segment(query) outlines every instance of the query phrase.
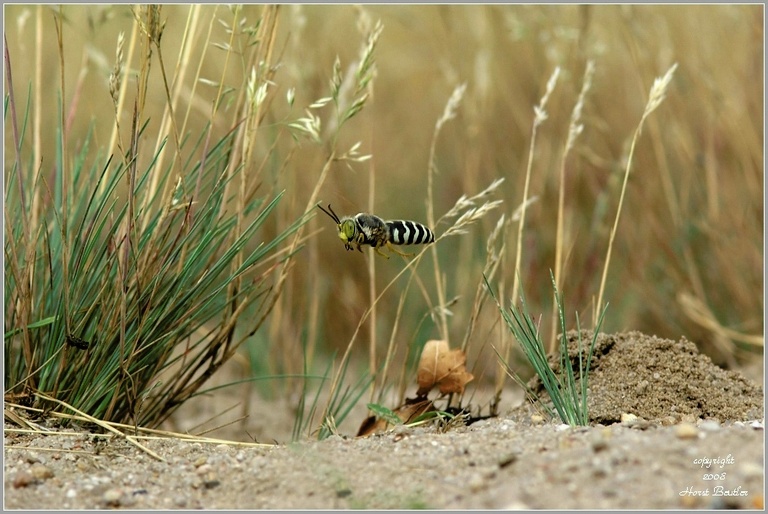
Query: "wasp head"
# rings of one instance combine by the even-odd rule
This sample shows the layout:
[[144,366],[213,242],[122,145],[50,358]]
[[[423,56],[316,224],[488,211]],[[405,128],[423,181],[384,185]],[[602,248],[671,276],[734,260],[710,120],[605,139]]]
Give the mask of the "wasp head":
[[339,231],[339,238],[343,241],[349,250],[349,246],[348,242],[353,238],[356,230],[354,220],[350,218],[346,218],[342,221],[332,209],[330,203],[328,206],[328,211],[318,204],[318,206],[321,210],[334,220]]
[[357,231],[355,221],[351,218],[346,218],[340,222],[339,227],[339,238],[342,239],[346,244],[353,239]]

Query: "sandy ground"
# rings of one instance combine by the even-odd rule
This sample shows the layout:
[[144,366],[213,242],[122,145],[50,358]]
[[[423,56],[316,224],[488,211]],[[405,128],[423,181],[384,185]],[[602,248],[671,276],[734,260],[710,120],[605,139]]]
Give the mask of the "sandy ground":
[[[409,509],[424,508],[447,509],[575,509],[764,508],[764,398],[762,386],[740,374],[718,368],[689,341],[668,341],[634,332],[600,336],[590,378],[590,427],[571,427],[543,418],[535,407],[525,401],[495,418],[472,423],[398,428],[366,437],[334,436],[325,440],[263,446],[164,439],[141,440],[161,461],[123,439],[106,440],[82,430],[71,435],[46,435],[22,433],[6,418],[4,438],[4,504],[6,509]],[[269,420],[291,420],[290,409],[279,401],[265,406],[264,417],[229,427],[228,439],[243,439],[268,429]]]

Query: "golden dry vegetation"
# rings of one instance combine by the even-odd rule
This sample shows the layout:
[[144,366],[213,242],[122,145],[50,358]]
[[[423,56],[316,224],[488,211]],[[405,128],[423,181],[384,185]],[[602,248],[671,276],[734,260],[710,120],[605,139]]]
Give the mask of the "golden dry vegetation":
[[[542,333],[551,333],[553,298],[549,272],[555,267],[559,170],[565,168],[562,290],[570,317],[577,309],[584,323],[592,318],[631,143],[655,79],[678,65],[664,101],[646,120],[634,156],[603,298],[610,303],[603,332],[638,330],[674,340],[685,334],[722,364],[761,358],[763,323],[763,5],[645,6],[508,5],[436,6],[261,6],[167,5],[163,7],[162,66],[154,53],[143,118],[150,138],[169,137],[167,152],[174,152],[173,133],[163,124],[167,96],[160,71],[163,66],[177,98],[174,115],[186,138],[197,139],[208,122],[220,138],[239,121],[234,107],[251,74],[254,45],[273,45],[259,54],[271,71],[247,167],[262,191],[286,191],[269,228],[276,233],[301,215],[319,184],[318,199],[341,214],[371,211],[383,217],[427,221],[430,156],[436,125],[456,87],[467,84],[454,118],[444,123],[434,145],[433,208],[436,219],[450,209],[461,195],[474,196],[501,177],[505,180],[487,200],[504,200],[463,234],[438,241],[435,261],[430,253],[395,280],[406,264],[398,255],[386,261],[371,253],[345,252],[331,220],[317,210],[288,274],[286,286],[266,325],[245,345],[255,371],[302,373],[305,357],[324,370],[330,350],[345,351],[353,341],[352,355],[369,365],[381,365],[389,348],[395,377],[407,353],[414,362],[424,341],[442,336],[456,346],[465,340],[486,259],[487,241],[502,213],[507,221],[494,245],[501,262],[492,282],[508,303],[513,284],[518,224],[509,221],[521,203],[536,107],[555,68],[561,72],[546,107],[547,118],[538,129],[532,158],[529,194],[538,198],[527,210],[522,242],[521,283],[533,313],[541,314]],[[125,33],[125,102],[118,116],[125,139],[131,118],[139,63],[136,20],[129,6],[15,6],[5,7],[6,35],[16,97],[33,105],[30,130],[36,139],[23,152],[44,169],[52,163],[61,95],[71,158],[93,126],[92,147],[115,153],[115,111],[108,84],[120,31]],[[332,105],[309,110],[321,119],[319,143],[290,136],[286,124],[302,117],[311,103],[328,96],[337,55],[343,77],[352,77],[368,34],[379,20],[383,28],[374,51],[375,71],[363,110],[336,134]],[[494,302],[484,302],[468,341],[468,366],[481,382],[498,374],[492,347],[509,341]],[[565,155],[570,121],[589,60],[596,67],[580,118],[583,130]],[[339,156],[357,143],[370,160],[335,160],[321,181],[321,172],[332,150]],[[448,300],[447,334],[440,334],[440,306],[434,262],[443,280],[441,296]],[[257,42],[245,31],[267,13],[275,28],[254,32],[272,39]],[[354,334],[373,298],[384,291],[373,313]],[[6,171],[12,145],[6,123]],[[54,16],[64,17],[60,42]],[[438,236],[449,224],[433,227]],[[295,91],[292,107],[285,97]]]

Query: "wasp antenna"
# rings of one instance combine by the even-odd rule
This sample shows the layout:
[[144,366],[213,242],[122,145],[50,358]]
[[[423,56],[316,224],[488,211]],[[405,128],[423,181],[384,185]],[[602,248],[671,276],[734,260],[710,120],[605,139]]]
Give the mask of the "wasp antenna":
[[332,209],[330,203],[328,206],[328,210],[324,209],[321,205],[318,205],[319,210],[320,209],[330,217],[338,224],[342,224],[338,216]]
[[334,219],[338,222],[340,222],[340,219],[338,215],[332,209],[330,204],[329,203],[328,208],[333,215]]

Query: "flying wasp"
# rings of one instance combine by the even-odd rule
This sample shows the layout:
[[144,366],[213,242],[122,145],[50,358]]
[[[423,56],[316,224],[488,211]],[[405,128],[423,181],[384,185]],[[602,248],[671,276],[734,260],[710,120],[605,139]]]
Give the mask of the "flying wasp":
[[371,245],[379,255],[389,258],[380,248],[386,246],[390,251],[406,257],[413,255],[404,253],[391,245],[429,244],[435,242],[435,235],[428,227],[417,222],[405,220],[390,220],[386,221],[379,217],[368,213],[359,213],[354,216],[348,216],[341,218],[334,212],[329,203],[328,210],[318,205],[321,210],[334,220],[338,227],[339,237],[344,243],[347,250],[356,249],[362,253],[361,245]]

